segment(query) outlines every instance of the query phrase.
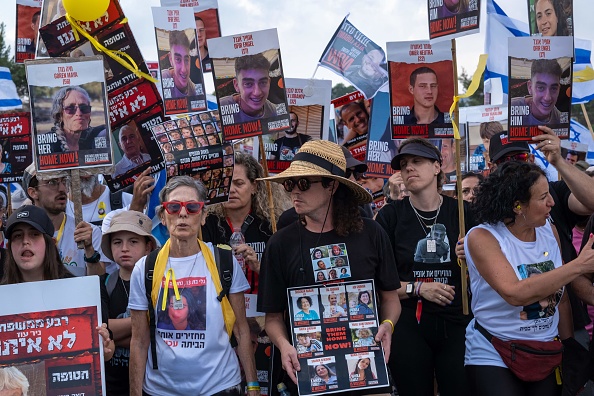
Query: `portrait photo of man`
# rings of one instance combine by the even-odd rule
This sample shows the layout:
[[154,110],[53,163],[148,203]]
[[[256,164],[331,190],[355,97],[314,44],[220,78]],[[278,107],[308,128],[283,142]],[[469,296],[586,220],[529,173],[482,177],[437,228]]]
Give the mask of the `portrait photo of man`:
[[304,143],[311,140],[311,136],[297,132],[299,125],[299,119],[297,114],[291,111],[289,114],[290,116],[291,129],[284,131],[284,136],[277,139],[274,142],[276,150],[272,154],[270,159],[275,160],[283,160],[288,161],[292,160],[299,149]]
[[190,78],[190,42],[187,34],[183,31],[174,30],[169,32],[169,46],[170,50],[167,56],[171,67],[162,69],[162,80],[165,98],[181,98],[198,95],[195,84]]
[[123,155],[120,161],[116,162],[114,173],[112,177],[116,177],[129,171],[146,162],[150,161],[151,157],[149,154],[142,152],[142,143],[140,135],[135,127],[131,124],[125,124],[119,131],[118,143]]
[[362,92],[366,98],[370,98],[374,96],[378,89],[388,81],[388,74],[385,68],[385,57],[381,50],[374,49],[362,55],[361,65],[352,65],[346,72],[345,77]]
[[408,91],[413,97],[414,104],[409,114],[404,116],[404,125],[445,124],[444,115],[436,105],[439,93],[437,73],[433,69],[423,66],[414,70],[410,75]]
[[363,102],[352,102],[344,105],[340,110],[340,117],[349,131],[345,135],[343,141],[343,145],[347,144],[351,140],[359,136],[368,135],[369,114]]

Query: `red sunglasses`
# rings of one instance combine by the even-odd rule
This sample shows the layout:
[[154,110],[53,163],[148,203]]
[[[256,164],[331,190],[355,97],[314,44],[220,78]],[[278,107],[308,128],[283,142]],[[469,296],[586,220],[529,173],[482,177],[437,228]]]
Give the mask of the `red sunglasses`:
[[204,202],[190,201],[185,202],[173,201],[168,202],[163,202],[162,205],[165,209],[168,214],[180,214],[182,207],[185,207],[188,214],[198,214],[202,210],[204,206]]
[[505,162],[512,161],[527,162],[531,154],[527,153],[519,153],[517,154],[516,154],[505,156],[496,161],[497,165]]

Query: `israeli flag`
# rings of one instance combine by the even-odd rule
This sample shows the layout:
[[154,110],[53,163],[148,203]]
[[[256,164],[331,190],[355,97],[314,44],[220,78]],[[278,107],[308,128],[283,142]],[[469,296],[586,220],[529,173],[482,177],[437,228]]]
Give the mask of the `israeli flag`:
[[22,103],[20,99],[15,85],[12,79],[10,71],[7,67],[0,67],[0,111],[4,111],[18,109],[22,108]]

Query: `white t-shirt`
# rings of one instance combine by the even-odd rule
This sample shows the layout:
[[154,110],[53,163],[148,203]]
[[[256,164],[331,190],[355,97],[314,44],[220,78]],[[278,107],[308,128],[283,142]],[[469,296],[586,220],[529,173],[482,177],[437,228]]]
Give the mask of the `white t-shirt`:
[[143,163],[139,164],[131,161],[125,154],[121,159],[115,166],[115,170],[112,177],[117,177],[141,165],[142,164],[151,160],[151,155],[144,153],[140,153],[141,158]]
[[[59,229],[54,232],[54,238],[56,238],[58,248],[63,264],[76,276],[86,276],[86,262],[84,261],[85,249],[78,249],[77,244],[74,240],[75,222],[74,217],[66,214],[66,220],[64,225],[64,229],[59,240],[57,239],[60,233]],[[93,230],[92,243],[95,250],[100,253],[102,262],[107,262],[110,260],[102,254],[101,243],[102,234],[100,228],[91,224]]]
[[[103,220],[107,214],[111,212],[110,191],[107,187],[105,189],[98,199],[90,203],[82,205],[83,220],[90,223]],[[129,207],[132,200],[132,194],[126,193],[122,193],[122,203],[123,207]],[[73,202],[69,200],[66,207],[66,213],[74,218],[74,206]]]
[[[220,302],[217,299],[217,294],[203,256],[201,252],[196,255],[182,258],[169,258],[166,269],[173,268],[184,308],[178,312],[167,304],[165,312],[161,310],[165,278],[164,273],[157,301],[158,310],[156,316],[156,342],[159,370],[153,370],[151,353],[149,348],[143,387],[144,391],[154,396],[181,395],[211,395],[240,383],[241,379],[238,359],[230,344],[226,330]],[[145,256],[136,263],[131,277],[129,305],[130,310],[148,311],[148,303],[145,293]],[[233,279],[230,293],[244,292],[250,288],[238,262],[234,259]],[[186,309],[187,325],[184,330],[176,330],[173,324],[173,316]],[[168,301],[174,294],[172,286],[167,297]],[[212,244],[207,243],[212,252]]]
[[[465,243],[465,253],[469,271],[471,292],[473,296],[471,306],[474,318],[466,328],[466,342],[465,365],[485,365],[507,367],[492,345],[474,326],[475,320],[493,335],[503,340],[517,339],[522,340],[551,341],[558,333],[559,313],[557,307],[563,294],[563,289],[545,299],[523,307],[510,305],[487,283],[477,269]],[[502,251],[520,280],[552,270],[563,265],[557,241],[549,224],[536,228],[536,242],[524,242],[517,239],[502,222],[495,225],[482,224],[470,230],[468,234],[477,228],[482,228],[490,232],[498,241]]]

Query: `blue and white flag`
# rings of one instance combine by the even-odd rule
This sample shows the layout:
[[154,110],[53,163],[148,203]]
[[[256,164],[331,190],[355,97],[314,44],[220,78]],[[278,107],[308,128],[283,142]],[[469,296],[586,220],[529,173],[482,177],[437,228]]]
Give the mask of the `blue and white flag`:
[[20,99],[15,85],[12,79],[11,74],[9,69],[5,67],[0,67],[0,111],[6,111],[10,110],[19,109],[22,107],[22,103]]

